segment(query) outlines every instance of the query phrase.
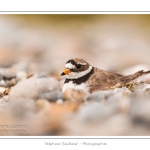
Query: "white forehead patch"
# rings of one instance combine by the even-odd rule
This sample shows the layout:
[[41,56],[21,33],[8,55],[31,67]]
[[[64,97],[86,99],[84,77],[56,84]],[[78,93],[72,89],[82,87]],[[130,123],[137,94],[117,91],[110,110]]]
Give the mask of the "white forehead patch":
[[76,68],[73,64],[69,63],[68,62],[65,66],[65,68],[72,69]]

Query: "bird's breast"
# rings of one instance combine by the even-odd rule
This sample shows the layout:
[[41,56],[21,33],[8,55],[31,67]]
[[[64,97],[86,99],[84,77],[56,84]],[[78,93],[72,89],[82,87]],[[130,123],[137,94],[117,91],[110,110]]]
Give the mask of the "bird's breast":
[[67,83],[64,83],[63,87],[62,92],[64,92],[68,89],[71,88],[76,89],[83,90],[87,92],[88,88],[87,90],[87,84],[86,83],[82,83],[78,85],[74,83],[72,82],[74,81],[71,81]]

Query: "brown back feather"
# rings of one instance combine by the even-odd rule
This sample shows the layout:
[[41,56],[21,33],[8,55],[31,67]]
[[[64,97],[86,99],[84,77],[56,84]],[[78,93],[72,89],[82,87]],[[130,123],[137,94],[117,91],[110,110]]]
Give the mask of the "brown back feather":
[[127,83],[132,81],[141,76],[146,75],[150,73],[150,71],[146,71],[146,72],[142,70],[139,71],[133,74],[119,78],[119,80],[125,83]]
[[121,84],[125,84],[130,82],[143,75],[145,75],[149,73],[150,73],[150,71],[147,71],[145,72],[142,70],[130,75],[126,76],[116,73],[106,71],[102,70],[99,69],[94,67],[94,72],[89,79],[88,84],[89,82],[89,92],[92,93],[94,91],[104,90],[108,90],[112,88],[114,86],[119,83]]

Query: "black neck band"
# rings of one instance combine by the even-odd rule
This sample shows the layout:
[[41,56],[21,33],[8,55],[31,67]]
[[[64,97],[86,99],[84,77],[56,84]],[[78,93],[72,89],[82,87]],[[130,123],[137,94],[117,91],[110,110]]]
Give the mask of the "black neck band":
[[92,66],[92,70],[87,74],[82,77],[75,79],[67,79],[67,77],[64,83],[69,83],[71,81],[75,84],[80,85],[78,84],[85,83],[87,81],[94,72],[94,68]]

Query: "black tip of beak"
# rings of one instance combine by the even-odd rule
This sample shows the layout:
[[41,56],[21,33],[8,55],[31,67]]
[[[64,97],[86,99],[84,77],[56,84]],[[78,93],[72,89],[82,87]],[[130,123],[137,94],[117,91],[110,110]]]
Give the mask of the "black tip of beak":
[[63,73],[62,71],[61,76],[65,75],[64,71]]

